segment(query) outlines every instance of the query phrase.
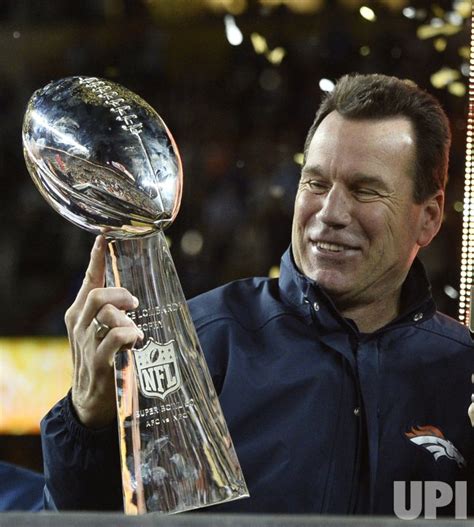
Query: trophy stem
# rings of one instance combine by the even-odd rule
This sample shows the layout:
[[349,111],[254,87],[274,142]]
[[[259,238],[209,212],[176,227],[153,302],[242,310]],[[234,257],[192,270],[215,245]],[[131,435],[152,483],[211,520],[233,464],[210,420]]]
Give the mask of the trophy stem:
[[107,285],[125,287],[140,300],[138,308],[128,314],[146,336],[138,348],[121,350],[115,357],[116,389],[124,503],[125,513],[132,514],[151,512],[174,513],[224,502],[248,496],[248,492],[220,406],[175,269],[163,230],[159,230],[155,235],[145,238],[112,240],[108,243],[107,266]]

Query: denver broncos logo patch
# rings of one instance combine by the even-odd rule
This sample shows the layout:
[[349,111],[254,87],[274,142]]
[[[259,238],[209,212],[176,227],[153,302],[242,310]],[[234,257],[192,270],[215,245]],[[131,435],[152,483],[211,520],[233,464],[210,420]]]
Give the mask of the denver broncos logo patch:
[[466,467],[466,461],[458,450],[450,441],[446,439],[444,435],[440,429],[431,425],[422,426],[412,427],[411,431],[404,434],[414,444],[423,448],[431,453],[436,461],[437,460],[442,457],[444,457],[456,461],[459,467]]

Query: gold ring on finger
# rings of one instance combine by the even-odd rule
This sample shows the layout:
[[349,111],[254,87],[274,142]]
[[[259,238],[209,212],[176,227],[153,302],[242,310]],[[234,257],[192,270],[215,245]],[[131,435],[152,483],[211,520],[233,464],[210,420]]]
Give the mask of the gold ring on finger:
[[95,316],[93,320],[95,327],[95,337],[100,340],[102,340],[107,335],[111,328],[106,324],[101,323]]

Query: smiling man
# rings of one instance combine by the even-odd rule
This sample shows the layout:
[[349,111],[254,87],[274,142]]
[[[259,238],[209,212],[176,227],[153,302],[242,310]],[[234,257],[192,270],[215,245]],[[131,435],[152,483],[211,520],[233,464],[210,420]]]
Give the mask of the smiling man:
[[[465,327],[436,311],[423,265],[417,257],[419,249],[429,244],[441,226],[451,133],[446,116],[435,99],[409,82],[380,75],[344,76],[323,102],[306,139],[304,164],[295,203],[291,246],[283,256],[280,279],[254,278],[231,283],[189,301],[192,315],[252,497],[216,507],[212,511],[282,513],[403,513],[404,505],[394,501],[396,482],[429,481],[453,490],[466,484],[471,510],[474,497],[474,434],[467,413],[471,395],[471,374],[474,370],[474,346]],[[135,344],[141,332],[122,311],[136,308],[136,301],[126,289],[104,288],[104,239],[97,238],[84,282],[66,318],[75,364],[72,392],[52,409],[42,422],[47,500],[50,507],[80,509],[109,509],[121,507],[112,359],[119,348]],[[94,318],[111,329],[107,334],[96,334]],[[443,513],[454,514],[454,500],[444,500]]]
[[415,202],[416,152],[417,139],[414,128],[408,117],[394,116],[375,119],[348,119],[335,110],[325,117],[316,130],[309,144],[295,205],[292,240],[293,255],[298,268],[328,293],[344,315],[354,320],[361,331],[371,332],[393,320],[399,312],[401,287],[419,248],[428,245],[441,225],[444,195],[443,189],[439,188],[420,202]]

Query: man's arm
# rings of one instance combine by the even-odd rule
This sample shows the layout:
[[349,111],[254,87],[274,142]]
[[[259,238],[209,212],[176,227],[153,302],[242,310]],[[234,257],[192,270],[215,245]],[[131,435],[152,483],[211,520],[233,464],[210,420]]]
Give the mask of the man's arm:
[[119,510],[123,508],[117,426],[115,422],[100,429],[93,430],[85,427],[77,420],[70,394],[54,406],[41,422],[41,431],[44,463],[45,489],[45,508],[64,510]]
[[[122,504],[113,364],[115,353],[121,349],[133,346],[143,335],[124,311],[137,308],[137,300],[124,288],[104,288],[105,276],[105,239],[98,236],[91,253],[90,262],[82,285],[74,302],[67,312],[65,318],[73,361],[73,379],[71,393],[56,405],[44,418],[41,425],[46,490],[45,494],[47,506],[60,509],[88,510],[120,508]],[[97,336],[95,319],[111,328],[104,336]]]

